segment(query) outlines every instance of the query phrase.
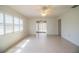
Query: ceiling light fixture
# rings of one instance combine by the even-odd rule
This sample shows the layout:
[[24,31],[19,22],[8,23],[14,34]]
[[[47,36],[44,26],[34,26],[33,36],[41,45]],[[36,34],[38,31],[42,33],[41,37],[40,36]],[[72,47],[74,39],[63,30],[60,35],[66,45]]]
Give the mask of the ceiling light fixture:
[[49,14],[50,8],[49,6],[44,6],[43,8],[42,6],[41,13],[42,16],[47,16],[45,15]]

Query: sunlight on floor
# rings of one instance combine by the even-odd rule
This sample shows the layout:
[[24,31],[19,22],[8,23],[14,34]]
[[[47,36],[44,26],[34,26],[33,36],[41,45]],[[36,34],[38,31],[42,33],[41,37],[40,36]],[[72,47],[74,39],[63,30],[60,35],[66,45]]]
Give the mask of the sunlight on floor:
[[20,48],[15,51],[17,53],[21,52],[24,47],[28,44],[30,40],[26,40],[26,42],[24,42],[24,43]]
[[28,40],[20,47],[23,48],[24,48],[30,40]]

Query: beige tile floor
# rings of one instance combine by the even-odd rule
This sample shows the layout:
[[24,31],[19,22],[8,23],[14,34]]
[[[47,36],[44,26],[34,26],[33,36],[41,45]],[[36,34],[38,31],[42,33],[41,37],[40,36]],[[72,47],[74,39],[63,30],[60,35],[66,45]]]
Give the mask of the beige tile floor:
[[73,44],[63,39],[59,36],[55,36],[51,35],[52,36],[47,36],[43,34],[41,35],[31,36],[27,38],[26,38],[15,46],[7,51],[7,53],[66,53],[79,52],[79,48]]

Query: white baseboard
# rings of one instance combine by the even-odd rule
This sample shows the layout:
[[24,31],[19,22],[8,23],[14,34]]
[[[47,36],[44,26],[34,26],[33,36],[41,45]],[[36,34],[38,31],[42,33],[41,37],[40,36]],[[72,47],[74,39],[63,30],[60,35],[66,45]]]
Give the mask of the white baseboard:
[[68,39],[61,36],[62,38],[66,40],[75,45],[79,47],[79,44],[76,43],[71,40]]

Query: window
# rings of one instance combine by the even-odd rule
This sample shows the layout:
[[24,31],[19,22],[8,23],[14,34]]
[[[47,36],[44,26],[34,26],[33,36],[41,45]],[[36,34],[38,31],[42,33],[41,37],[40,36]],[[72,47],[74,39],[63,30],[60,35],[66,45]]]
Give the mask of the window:
[[41,21],[39,24],[39,32],[43,32],[43,25],[42,27],[43,23]]
[[46,22],[43,22],[42,25],[42,30],[43,32],[47,32],[47,27],[46,29],[47,25]]
[[4,32],[9,33],[13,32],[13,16],[6,14],[5,15],[5,27],[6,31]]
[[3,13],[0,13],[0,35],[3,35],[4,33],[4,22],[3,17]]
[[46,23],[42,22],[40,23],[39,24],[39,32],[46,32],[47,31],[46,26],[47,28]]
[[9,14],[5,14],[7,13],[3,14],[1,11],[0,14],[0,35],[4,35],[4,34],[20,31],[18,32],[23,31],[23,19],[20,19],[20,17],[13,16]]
[[47,31],[47,25],[46,21],[37,21],[36,24],[36,31],[38,32],[42,32],[46,33]]
[[20,30],[20,19],[18,17],[14,17],[14,32],[16,32]]
[[20,23],[20,31],[23,31],[23,22],[21,18]]

